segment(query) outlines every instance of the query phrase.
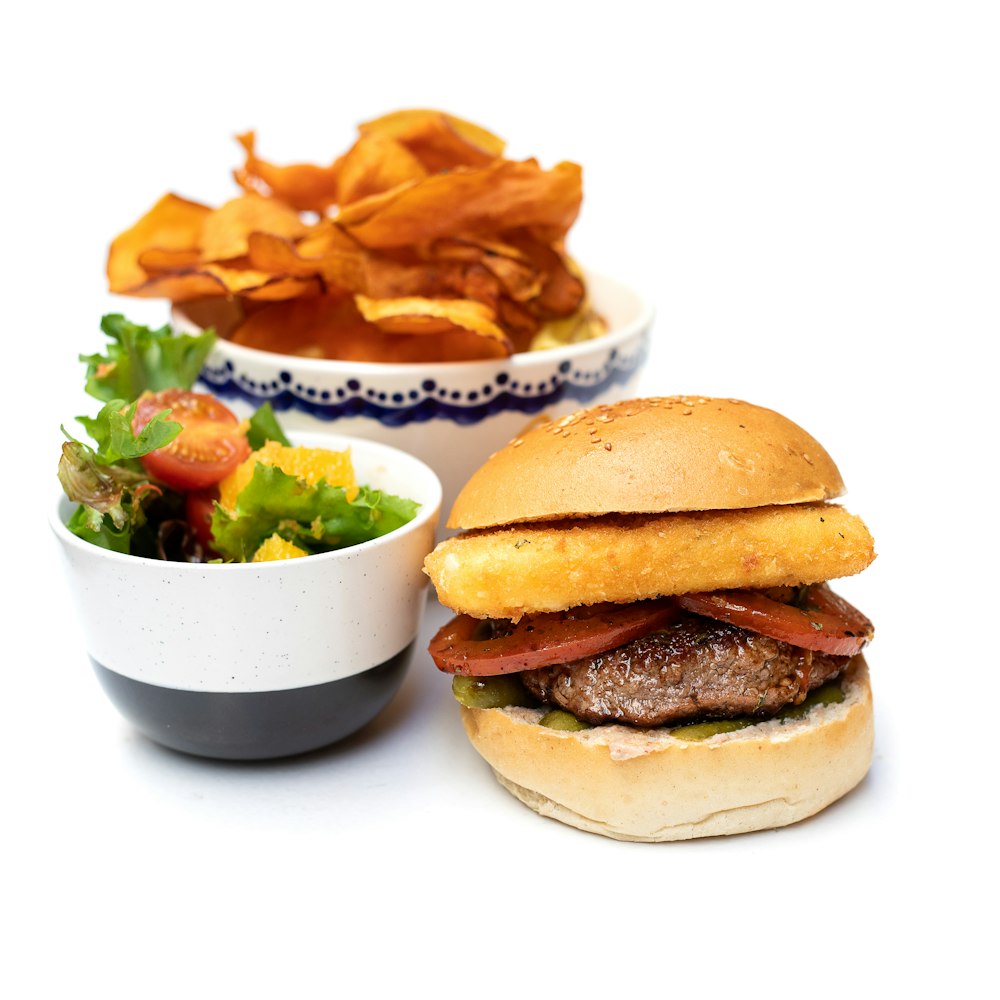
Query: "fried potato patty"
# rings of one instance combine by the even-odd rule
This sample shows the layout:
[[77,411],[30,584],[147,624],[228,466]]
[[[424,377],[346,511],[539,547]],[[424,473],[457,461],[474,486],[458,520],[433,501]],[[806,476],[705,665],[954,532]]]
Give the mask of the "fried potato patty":
[[861,519],[832,503],[811,503],[730,511],[620,516],[517,525],[505,529],[471,532],[440,543],[423,564],[443,605],[475,617],[519,619],[525,613],[554,611],[602,602],[624,603],[661,596],[724,589],[775,587],[813,583],[859,573],[875,559],[873,539]]

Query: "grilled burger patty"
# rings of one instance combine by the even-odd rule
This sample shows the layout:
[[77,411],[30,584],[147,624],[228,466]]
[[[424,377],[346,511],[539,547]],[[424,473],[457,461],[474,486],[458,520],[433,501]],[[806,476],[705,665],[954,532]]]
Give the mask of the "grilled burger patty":
[[675,724],[695,719],[774,714],[786,705],[802,701],[810,690],[839,675],[851,658],[811,651],[725,623],[690,614],[670,626],[603,653],[564,664],[522,672],[520,676],[526,688],[541,701],[555,705],[592,724],[615,722],[644,727]]

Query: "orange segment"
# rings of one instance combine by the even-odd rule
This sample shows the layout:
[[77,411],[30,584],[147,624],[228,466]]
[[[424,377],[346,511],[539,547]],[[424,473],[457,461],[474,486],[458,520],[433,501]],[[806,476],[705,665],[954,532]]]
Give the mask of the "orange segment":
[[301,446],[288,447],[269,440],[262,448],[254,452],[219,484],[219,502],[226,510],[235,511],[238,496],[250,481],[257,463],[276,466],[287,474],[295,476],[314,487],[322,478],[331,486],[344,486],[348,500],[354,500],[358,490],[349,449],[340,452]]
[[284,539],[279,534],[274,534],[259,546],[253,558],[253,563],[291,559],[305,556],[309,554],[291,542]]

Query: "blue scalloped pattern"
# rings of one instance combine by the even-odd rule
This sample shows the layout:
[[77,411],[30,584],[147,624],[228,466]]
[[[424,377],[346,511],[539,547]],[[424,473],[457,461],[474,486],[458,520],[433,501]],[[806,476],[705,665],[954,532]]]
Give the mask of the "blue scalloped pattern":
[[220,367],[204,366],[199,379],[218,397],[242,399],[256,407],[268,400],[276,411],[296,409],[323,421],[332,421],[345,417],[362,416],[377,420],[386,427],[396,427],[438,419],[449,420],[461,426],[474,425],[495,414],[511,410],[531,414],[564,399],[587,403],[613,386],[624,384],[645,362],[649,348],[649,334],[644,334],[637,349],[626,357],[615,349],[609,353],[606,363],[596,370],[573,369],[567,360],[545,381],[524,383],[512,379],[509,372],[500,372],[492,382],[473,390],[454,390],[436,379],[425,379],[416,387],[404,392],[388,393],[364,386],[359,378],[351,377],[335,389],[320,389],[295,381],[290,371],[280,371],[272,382],[259,382],[234,373],[233,363],[228,360]]

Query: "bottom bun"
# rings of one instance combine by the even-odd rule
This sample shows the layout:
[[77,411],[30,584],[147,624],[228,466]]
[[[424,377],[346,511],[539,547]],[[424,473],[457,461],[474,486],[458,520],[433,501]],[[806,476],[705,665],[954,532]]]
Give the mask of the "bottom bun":
[[671,737],[667,730],[638,730],[619,725],[605,725],[578,732],[558,731],[536,724],[543,711],[523,708],[487,709],[462,708],[463,722],[472,744],[493,769],[500,783],[533,811],[579,829],[620,840],[656,842],[741,833],[784,826],[815,814],[856,787],[871,766],[874,732],[871,692],[864,658],[855,656],[843,678],[844,702],[813,708],[804,719],[791,721],[772,720],[695,743]]

